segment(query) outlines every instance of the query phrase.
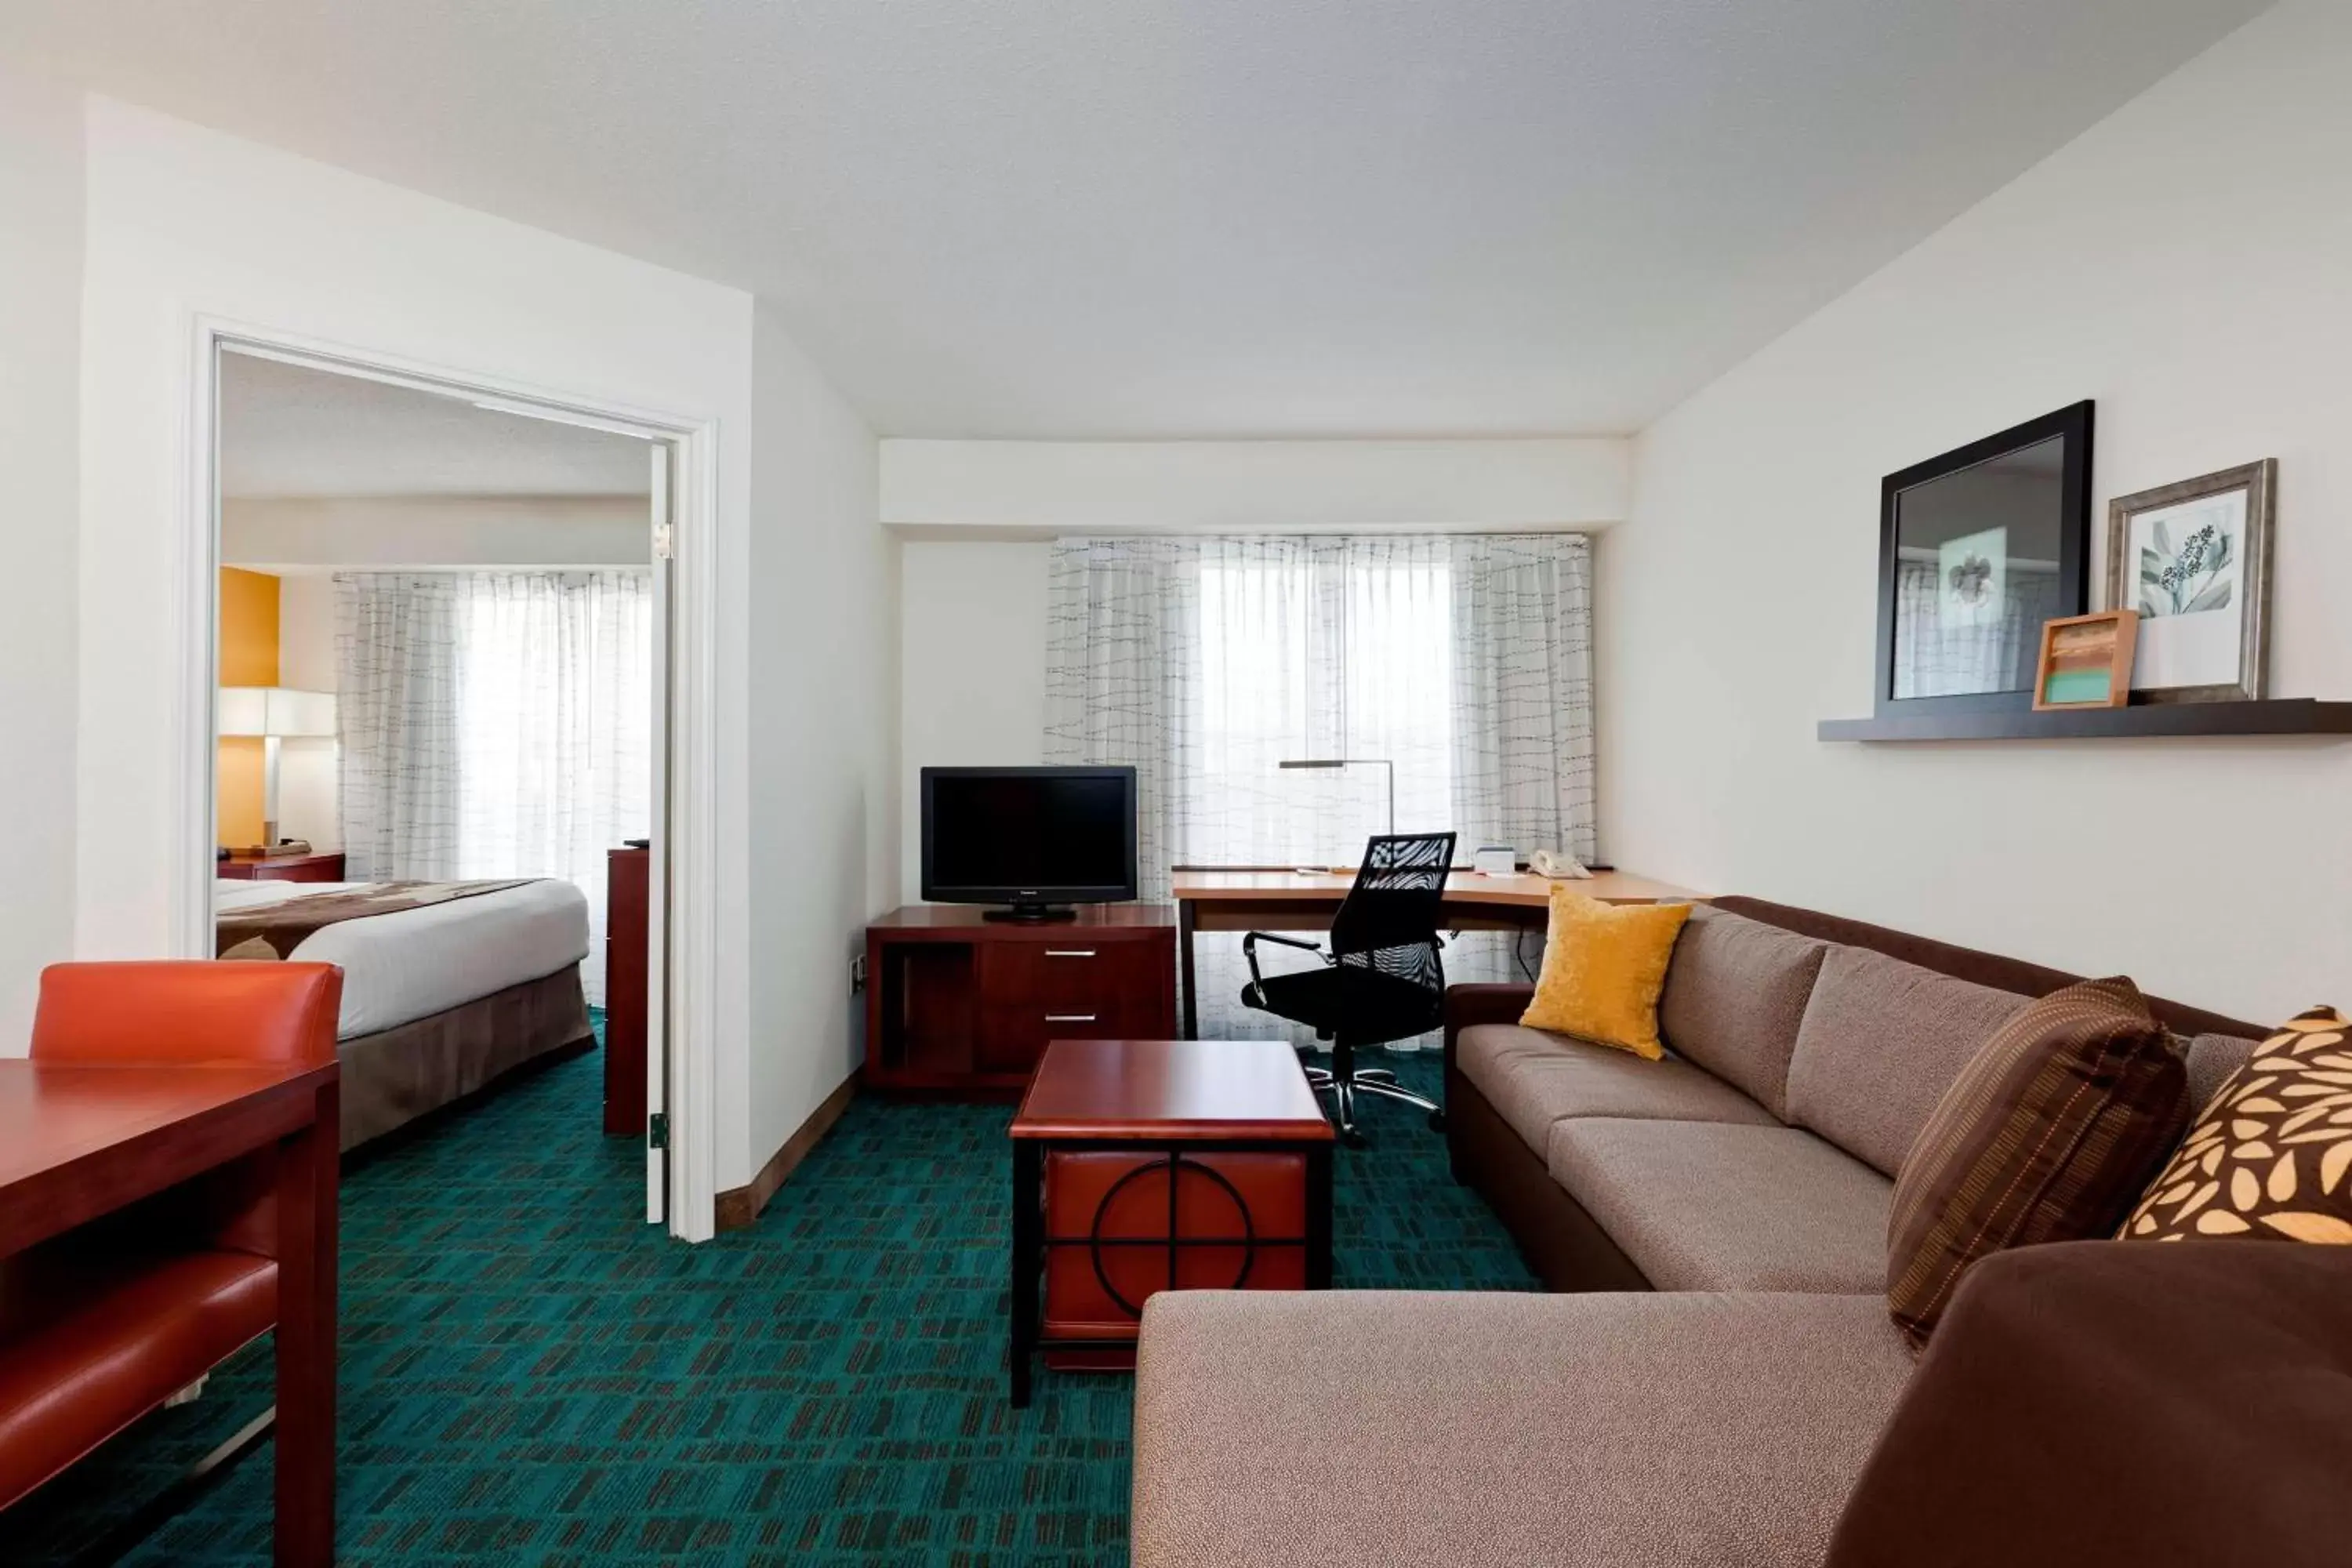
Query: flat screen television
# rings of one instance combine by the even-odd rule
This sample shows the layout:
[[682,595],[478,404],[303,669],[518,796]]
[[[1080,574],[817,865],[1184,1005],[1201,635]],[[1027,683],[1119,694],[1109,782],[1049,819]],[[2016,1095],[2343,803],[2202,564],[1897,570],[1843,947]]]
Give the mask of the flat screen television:
[[1126,900],[1137,897],[1137,774],[1132,766],[1042,766],[1034,767],[928,767],[921,769],[921,895],[927,901],[1007,906],[990,918],[1036,920],[1073,918],[1076,903]]

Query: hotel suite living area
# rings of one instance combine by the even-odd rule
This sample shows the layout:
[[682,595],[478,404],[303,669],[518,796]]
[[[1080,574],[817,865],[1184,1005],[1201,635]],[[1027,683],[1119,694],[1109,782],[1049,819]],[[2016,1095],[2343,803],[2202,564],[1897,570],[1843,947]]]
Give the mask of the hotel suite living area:
[[[0,1562],[1816,1564],[2339,1563],[2352,1522],[2352,650],[2335,574],[2352,571],[2352,13],[2326,0],[1139,6],[298,7],[33,0],[0,11],[0,437],[17,559],[0,591],[1,800],[24,827],[0,929]],[[484,419],[509,449],[608,442],[639,480],[598,503],[614,549],[528,555],[507,529],[539,482],[454,479],[459,424]],[[614,704],[577,672],[628,647],[646,738],[614,763],[496,764]],[[299,483],[240,484],[241,377],[261,374],[280,414],[347,433]],[[422,501],[362,469],[418,398],[448,552],[385,552]],[[433,857],[495,812],[568,847],[561,858]],[[499,970],[501,900],[562,907],[562,949]],[[389,975],[439,1000],[387,1028],[360,1023]],[[255,889],[294,919],[230,933]],[[518,594],[541,632],[491,635]]]

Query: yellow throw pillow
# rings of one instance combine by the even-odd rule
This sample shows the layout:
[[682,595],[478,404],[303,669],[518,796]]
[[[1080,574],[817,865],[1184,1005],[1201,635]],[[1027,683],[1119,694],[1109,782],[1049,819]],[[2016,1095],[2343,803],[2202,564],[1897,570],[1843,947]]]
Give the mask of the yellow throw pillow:
[[1655,1060],[1664,1056],[1657,1030],[1656,1007],[1676,938],[1692,910],[1688,904],[1611,905],[1578,893],[1564,884],[1552,887],[1546,949],[1535,994],[1520,1021],[1526,1026],[1572,1035]]

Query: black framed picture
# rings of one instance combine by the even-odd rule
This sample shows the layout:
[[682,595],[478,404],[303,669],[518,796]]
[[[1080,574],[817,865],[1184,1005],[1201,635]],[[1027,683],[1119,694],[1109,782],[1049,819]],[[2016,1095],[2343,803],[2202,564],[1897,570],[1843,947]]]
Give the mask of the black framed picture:
[[1879,715],[2031,708],[2043,623],[2082,614],[2086,606],[2094,404],[2087,399],[1888,475],[1882,483],[1874,711]]

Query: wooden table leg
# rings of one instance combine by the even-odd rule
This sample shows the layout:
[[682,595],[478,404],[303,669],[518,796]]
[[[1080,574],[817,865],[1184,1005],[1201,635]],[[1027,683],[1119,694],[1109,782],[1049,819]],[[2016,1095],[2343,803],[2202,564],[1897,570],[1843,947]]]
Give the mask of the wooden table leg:
[[1038,1327],[1043,1217],[1041,1183],[1043,1153],[1037,1142],[1024,1139],[1013,1141],[1012,1197],[1013,1206],[1009,1346],[1010,1402],[1017,1409],[1030,1405],[1034,1347]]
[[1179,900],[1178,909],[1181,1008],[1179,1038],[1189,1039],[1198,1038],[1195,973],[1195,941],[1197,920],[1195,902],[1190,900]]
[[331,1568],[334,1556],[337,1240],[339,1215],[339,1090],[331,1084],[318,1093],[315,1121],[279,1145],[277,1189],[278,1294],[276,1334],[275,1560],[279,1568]]

